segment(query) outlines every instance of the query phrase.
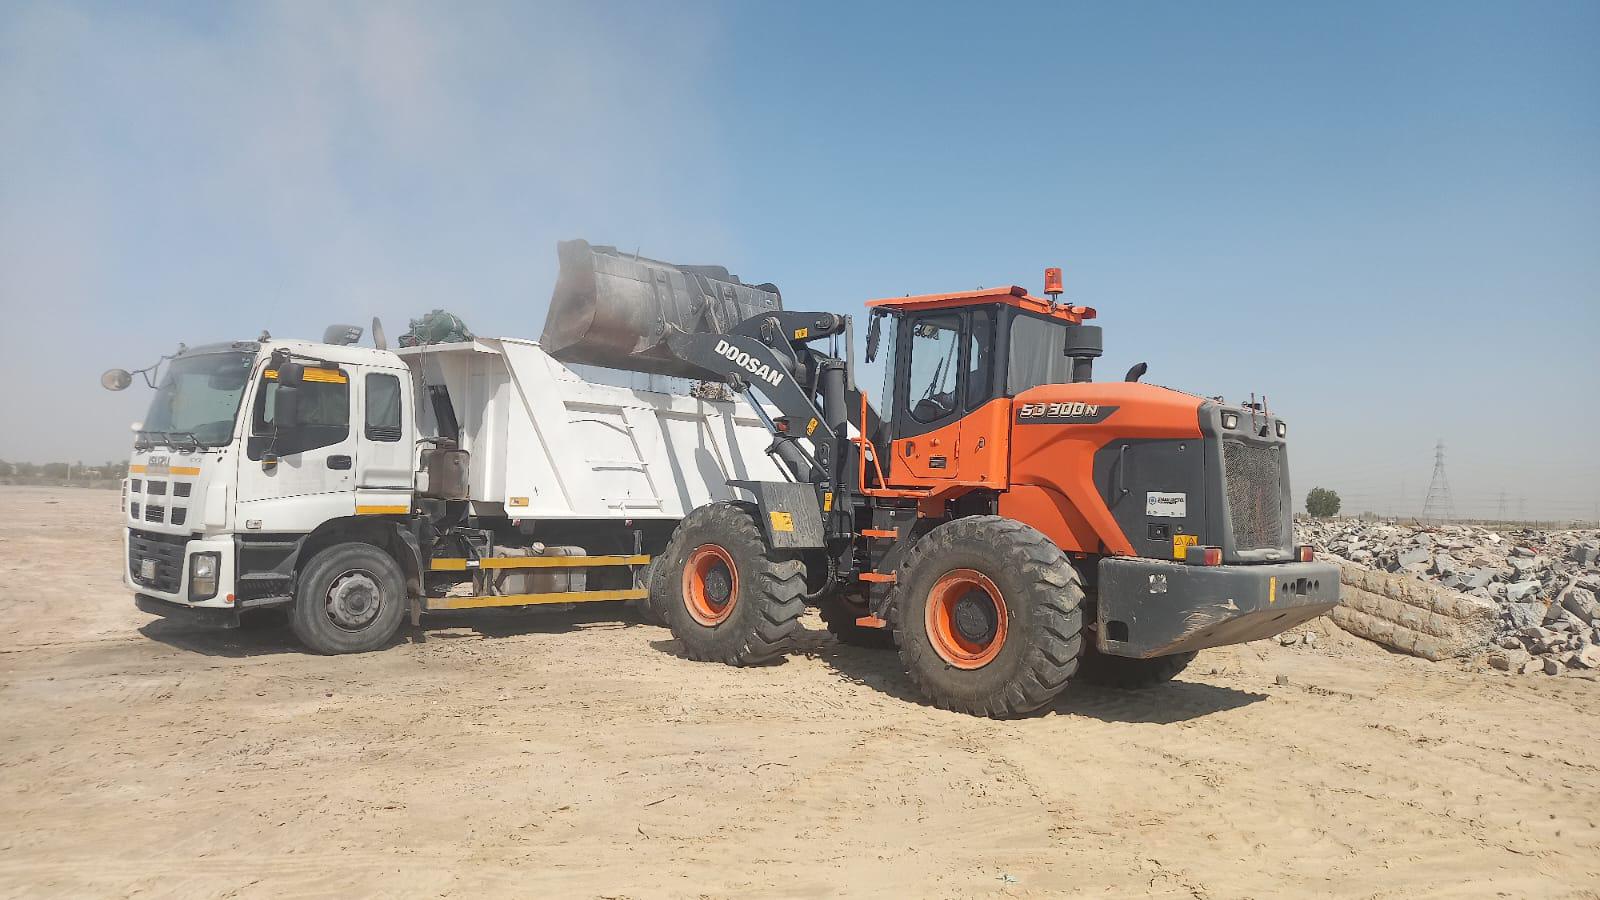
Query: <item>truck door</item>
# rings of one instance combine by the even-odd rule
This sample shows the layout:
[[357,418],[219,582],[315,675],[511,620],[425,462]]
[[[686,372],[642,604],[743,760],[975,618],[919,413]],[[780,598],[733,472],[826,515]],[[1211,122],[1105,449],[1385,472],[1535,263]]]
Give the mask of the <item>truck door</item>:
[[414,481],[415,437],[410,375],[406,369],[364,369],[359,383],[358,398],[360,429],[355,460],[356,514],[402,514],[410,511]]
[[244,530],[271,532],[308,532],[324,521],[355,514],[355,481],[356,431],[351,428],[352,395],[350,373],[344,368],[306,368],[300,391],[298,422],[280,424],[275,417],[276,372],[267,368],[257,377],[249,404],[245,452],[240,461],[236,520]]
[[897,330],[895,399],[893,416],[894,442],[888,477],[891,483],[912,485],[956,478],[963,400],[960,394],[965,361],[962,336],[965,315],[958,310],[908,316]]

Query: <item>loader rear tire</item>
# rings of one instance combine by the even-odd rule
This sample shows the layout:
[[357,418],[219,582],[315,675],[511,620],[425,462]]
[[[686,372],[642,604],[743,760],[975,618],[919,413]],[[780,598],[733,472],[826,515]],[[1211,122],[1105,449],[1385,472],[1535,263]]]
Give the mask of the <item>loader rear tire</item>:
[[690,659],[743,666],[770,663],[784,656],[800,633],[806,583],[804,563],[794,554],[770,548],[756,518],[756,508],[748,503],[720,502],[696,508],[677,526],[664,556],[656,607]]
[[1083,645],[1080,605],[1084,595],[1079,578],[1063,552],[1039,531],[1018,521],[994,516],[974,516],[942,524],[918,541],[899,570],[890,613],[902,664],[911,680],[935,706],[973,715],[1004,719],[1039,710],[1059,694],[1076,671]]
[[360,542],[347,542],[328,547],[317,553],[301,571],[289,617],[291,628],[296,637],[312,651],[328,655],[365,652],[383,647],[393,639],[402,622],[407,605],[404,575],[397,562],[387,553],[374,545]]
[[890,628],[872,628],[857,624],[857,619],[870,613],[866,604],[856,597],[833,593],[819,601],[818,610],[826,628],[842,644],[872,649],[895,649],[894,636]]
[[1077,675],[1077,680],[1102,686],[1124,689],[1140,689],[1152,687],[1170,681],[1185,669],[1196,656],[1196,651],[1144,659],[1109,655],[1100,652],[1092,643],[1093,639],[1086,635],[1085,647]]

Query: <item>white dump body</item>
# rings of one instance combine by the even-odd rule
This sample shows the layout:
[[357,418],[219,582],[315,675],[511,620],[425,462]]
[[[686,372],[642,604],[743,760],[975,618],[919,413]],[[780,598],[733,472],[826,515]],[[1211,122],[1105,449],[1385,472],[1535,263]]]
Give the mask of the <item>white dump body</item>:
[[678,519],[705,502],[736,497],[728,479],[785,480],[782,470],[765,452],[772,439],[745,399],[710,401],[690,396],[690,380],[585,366],[568,366],[550,357],[533,340],[480,338],[473,341],[397,350],[413,373],[420,434],[438,434],[435,414],[425,385],[445,384],[461,429],[461,444],[471,455],[470,497],[476,514],[524,519]]

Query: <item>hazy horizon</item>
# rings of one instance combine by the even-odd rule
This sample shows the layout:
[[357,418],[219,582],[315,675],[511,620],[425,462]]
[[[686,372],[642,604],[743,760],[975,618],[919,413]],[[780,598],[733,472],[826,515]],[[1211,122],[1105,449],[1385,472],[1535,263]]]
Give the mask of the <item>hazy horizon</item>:
[[382,318],[392,340],[411,318],[439,306],[459,313],[476,333],[537,338],[555,275],[555,241],[578,236],[676,262],[724,264],[747,280],[777,282],[789,307],[858,312],[863,299],[1014,282],[1038,290],[1044,265],[1064,266],[1068,298],[1099,308],[1106,344],[1101,380],[1148,360],[1148,380],[1205,395],[1265,395],[1288,420],[1296,495],[1320,484],[1340,492],[1346,512],[1419,513],[1441,438],[1460,516],[1600,517],[1600,417],[1593,413],[1600,284],[1600,5],[1579,3],[1284,6],[1271,4],[984,7],[550,4],[126,6],[17,3],[0,13],[0,312],[5,316],[0,460],[122,460],[149,395],[141,383],[118,395],[97,386],[102,369],[144,367],[179,344],[273,335],[317,338],[326,324]]

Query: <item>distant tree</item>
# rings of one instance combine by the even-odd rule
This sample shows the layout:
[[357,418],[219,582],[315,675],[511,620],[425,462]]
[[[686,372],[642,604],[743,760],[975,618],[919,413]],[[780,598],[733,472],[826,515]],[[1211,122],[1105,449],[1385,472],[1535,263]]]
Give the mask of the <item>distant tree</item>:
[[1341,501],[1337,493],[1328,489],[1318,487],[1313,489],[1307,494],[1306,505],[1307,512],[1314,517],[1321,518],[1337,515],[1341,505]]
[[68,477],[69,468],[69,464],[64,462],[55,462],[42,465],[39,469],[39,474],[46,478],[53,479],[64,479]]

